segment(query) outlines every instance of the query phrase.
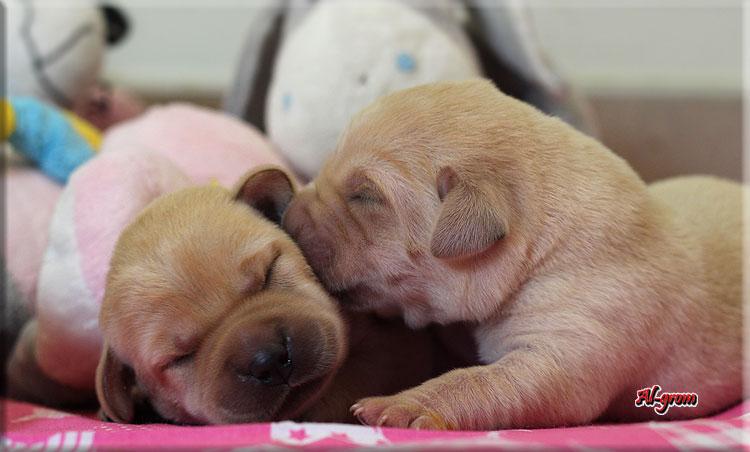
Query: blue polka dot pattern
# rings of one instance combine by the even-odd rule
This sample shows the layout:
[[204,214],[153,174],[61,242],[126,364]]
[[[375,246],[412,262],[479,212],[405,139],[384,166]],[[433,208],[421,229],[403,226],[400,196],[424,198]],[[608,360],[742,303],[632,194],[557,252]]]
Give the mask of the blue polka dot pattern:
[[292,102],[292,98],[291,94],[287,93],[285,93],[282,98],[282,107],[284,111],[288,111],[290,109]]
[[401,72],[408,73],[413,72],[416,68],[416,60],[410,53],[402,52],[397,55],[396,59],[396,63],[397,69]]

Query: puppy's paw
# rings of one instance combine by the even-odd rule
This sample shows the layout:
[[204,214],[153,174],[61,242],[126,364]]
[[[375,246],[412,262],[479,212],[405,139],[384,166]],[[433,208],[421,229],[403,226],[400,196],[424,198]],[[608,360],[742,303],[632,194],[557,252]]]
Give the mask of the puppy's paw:
[[414,399],[402,394],[385,397],[371,397],[360,400],[351,407],[352,414],[362,423],[366,425],[399,428],[409,428],[425,430],[447,430],[451,429],[443,416],[420,403]]

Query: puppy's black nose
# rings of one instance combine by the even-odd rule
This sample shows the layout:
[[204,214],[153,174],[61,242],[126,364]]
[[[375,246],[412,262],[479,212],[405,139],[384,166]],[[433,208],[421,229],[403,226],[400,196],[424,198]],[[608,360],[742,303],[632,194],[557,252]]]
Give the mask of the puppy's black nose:
[[271,386],[279,385],[288,381],[292,366],[291,356],[286,343],[270,343],[256,351],[250,363],[249,370],[249,374],[264,385]]

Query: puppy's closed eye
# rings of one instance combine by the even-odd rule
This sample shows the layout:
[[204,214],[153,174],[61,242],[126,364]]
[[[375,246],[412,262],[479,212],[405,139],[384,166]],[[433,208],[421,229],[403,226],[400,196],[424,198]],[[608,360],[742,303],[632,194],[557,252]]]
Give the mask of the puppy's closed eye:
[[173,341],[174,347],[160,362],[159,368],[163,370],[182,367],[193,362],[195,356],[199,347],[199,340],[197,336],[192,336],[190,337],[178,337]]
[[280,247],[273,245],[263,247],[262,249],[243,259],[240,265],[240,272],[243,277],[243,285],[240,293],[246,296],[254,294],[267,289],[274,279],[274,270],[279,258],[282,254]]
[[347,189],[346,201],[350,203],[362,205],[372,205],[383,204],[385,201],[385,197],[376,183],[367,176],[361,173],[354,173],[346,183]]
[[190,352],[185,353],[172,358],[167,367],[179,367],[189,363],[192,361],[196,354],[195,350]]
[[371,187],[365,185],[358,188],[348,196],[347,200],[354,203],[367,204],[376,204],[382,202],[382,198],[379,192]]
[[173,369],[181,368],[193,362],[193,360],[197,351],[183,352],[176,351],[159,358],[153,368],[160,373]]
[[280,257],[281,257],[281,252],[278,252],[268,266],[264,277],[264,281],[261,290],[266,290],[273,282],[275,274],[275,269]]

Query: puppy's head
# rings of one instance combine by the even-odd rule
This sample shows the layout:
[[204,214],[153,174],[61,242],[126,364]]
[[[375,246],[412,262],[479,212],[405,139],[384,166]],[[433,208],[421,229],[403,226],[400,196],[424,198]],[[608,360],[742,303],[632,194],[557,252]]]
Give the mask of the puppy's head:
[[224,423],[265,421],[295,417],[314,401],[337,370],[345,355],[345,327],[333,301],[318,283],[295,244],[275,225],[293,194],[294,184],[284,172],[263,168],[244,178],[233,192],[217,187],[191,188],[157,199],[120,236],[112,260],[99,322],[106,343],[97,373],[97,392],[105,415],[123,423],[150,419],[143,416],[149,411],[165,420],[181,423]]
[[[401,315],[414,327],[431,321],[444,322],[481,318],[491,307],[475,305],[461,292],[469,283],[471,271],[511,242],[518,251],[526,234],[522,207],[530,204],[528,184],[521,175],[530,173],[519,153],[534,146],[524,129],[532,126],[539,113],[500,93],[490,82],[477,80],[424,85],[383,97],[354,118],[318,177],[296,195],[284,217],[283,225],[297,241],[317,274],[330,290],[341,294],[342,299],[362,308]],[[509,278],[522,269],[509,266],[504,269]]]

